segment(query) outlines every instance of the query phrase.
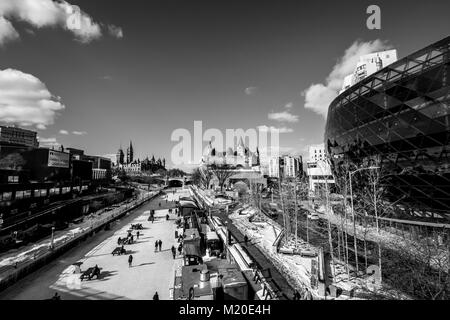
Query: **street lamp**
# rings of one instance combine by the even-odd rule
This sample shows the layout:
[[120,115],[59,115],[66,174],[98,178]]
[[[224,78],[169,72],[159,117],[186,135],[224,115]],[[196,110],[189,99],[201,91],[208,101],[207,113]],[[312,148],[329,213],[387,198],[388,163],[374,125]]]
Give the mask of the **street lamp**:
[[[356,225],[355,218],[353,201],[352,184],[352,175],[360,171],[367,170],[376,170],[380,167],[372,166],[371,167],[361,168],[358,169],[353,171],[349,171],[349,181],[350,187],[351,207],[353,223],[354,241],[355,260],[356,268],[356,276],[358,276],[359,269],[358,262],[357,244],[356,229]],[[377,222],[378,224],[378,220],[377,218]]]
[[51,249],[55,248],[54,247],[54,233],[55,227],[52,227],[51,242]]

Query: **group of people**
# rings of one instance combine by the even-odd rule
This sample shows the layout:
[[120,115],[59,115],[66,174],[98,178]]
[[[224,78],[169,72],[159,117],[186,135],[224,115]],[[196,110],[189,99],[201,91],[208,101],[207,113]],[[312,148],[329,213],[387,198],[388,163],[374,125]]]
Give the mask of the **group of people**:
[[[174,245],[173,245],[171,249],[173,257],[174,260],[176,257],[176,252],[177,250]],[[182,243],[180,243],[178,247],[178,254],[181,255],[182,251]]]
[[155,243],[155,252],[159,251],[158,250],[158,248],[160,252],[162,248],[162,242],[159,238],[159,240],[156,240]]
[[[120,245],[124,243],[128,243],[129,244],[134,243],[134,237],[130,230],[129,230],[126,238],[123,238],[119,237],[117,241],[117,244]],[[137,239],[139,239],[140,233],[138,230],[136,235]]]
[[306,287],[301,295],[298,290],[295,290],[293,296],[293,300],[313,300],[313,298],[311,293]]

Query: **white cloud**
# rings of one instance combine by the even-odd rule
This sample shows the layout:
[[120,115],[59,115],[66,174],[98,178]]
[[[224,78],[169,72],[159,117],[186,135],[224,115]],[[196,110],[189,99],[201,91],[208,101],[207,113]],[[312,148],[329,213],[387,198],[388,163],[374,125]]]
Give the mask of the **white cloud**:
[[61,145],[62,144],[58,143],[57,139],[53,137],[49,138],[43,138],[39,137],[39,143],[40,147],[55,148],[55,149],[60,147]]
[[60,130],[59,133],[64,135],[68,135],[70,133],[66,130]]
[[291,102],[287,103],[284,107],[287,109],[292,109],[293,105],[293,104],[294,103]]
[[278,127],[262,125],[257,127],[259,131],[264,132],[270,132],[277,131],[280,133],[290,133],[294,131],[292,128],[282,127]]
[[310,109],[326,118],[329,105],[333,99],[337,97],[338,93],[341,89],[344,77],[352,73],[358,61],[360,56],[379,51],[385,50],[390,47],[385,42],[378,39],[377,40],[366,42],[355,41],[349,48],[347,48],[343,56],[339,59],[326,79],[324,84],[313,84],[301,94],[305,97],[305,108]]
[[[27,23],[35,28],[52,27],[58,26],[65,30],[71,31],[80,42],[87,43],[102,36],[102,27],[107,29],[108,33],[118,38],[123,37],[122,29],[113,25],[104,25],[96,22],[86,13],[82,11],[79,7],[71,4],[63,0],[59,1],[47,0],[0,0],[0,17],[4,20],[0,24],[0,44],[12,39],[10,35],[15,35],[16,39],[18,35],[10,21],[19,21]],[[1,28],[6,25],[8,29]]]
[[281,122],[291,122],[291,123],[300,121],[299,120],[299,117],[300,116],[291,114],[289,111],[284,111],[280,112],[273,112],[268,114],[268,118],[269,120],[273,120]]
[[247,87],[245,90],[245,94],[248,95],[252,95],[256,94],[256,93],[258,89],[257,87]]
[[108,31],[110,34],[111,35],[117,38],[123,38],[123,32],[122,28],[118,27],[114,25],[108,25]]
[[39,129],[43,130],[49,125],[53,124],[58,112],[66,107],[60,102],[60,98],[52,95],[48,90],[45,84],[33,75],[24,73],[14,69],[0,70],[0,121],[7,123],[16,124],[24,126],[30,126],[34,125]]
[[4,18],[4,17],[0,16],[0,46],[9,41],[12,41],[17,39],[21,37],[19,35],[18,33],[9,21]]
[[88,133],[84,131],[73,131],[72,134],[77,135],[85,135]]

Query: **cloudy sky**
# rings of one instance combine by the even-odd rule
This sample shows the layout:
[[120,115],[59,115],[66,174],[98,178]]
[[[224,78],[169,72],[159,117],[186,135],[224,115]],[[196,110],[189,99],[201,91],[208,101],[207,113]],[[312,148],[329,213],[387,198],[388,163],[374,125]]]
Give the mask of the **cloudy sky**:
[[0,123],[21,125],[38,131],[41,141],[48,145],[61,143],[66,147],[81,147],[91,154],[114,154],[121,143],[125,147],[132,139],[138,158],[153,154],[168,158],[175,143],[171,141],[171,133],[179,127],[193,131],[194,120],[201,120],[205,128],[281,128],[281,151],[304,154],[308,145],[322,142],[327,106],[341,86],[343,76],[351,72],[359,55],[389,48],[397,49],[400,58],[450,34],[450,1],[378,1],[381,11],[381,31],[366,29],[366,9],[373,1],[259,1],[130,0],[126,1],[98,0],[92,1],[0,0]]

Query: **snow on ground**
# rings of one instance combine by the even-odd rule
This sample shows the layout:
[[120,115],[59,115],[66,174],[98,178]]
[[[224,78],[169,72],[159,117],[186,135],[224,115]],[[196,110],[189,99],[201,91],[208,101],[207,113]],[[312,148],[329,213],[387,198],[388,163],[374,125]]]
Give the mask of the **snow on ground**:
[[[275,222],[262,215],[257,215],[259,210],[247,204],[243,204],[228,215],[232,222],[243,234],[247,234],[251,242],[257,246],[260,250],[292,284],[300,290],[306,288],[317,298],[322,298],[317,291],[311,288],[311,261],[318,258],[303,257],[297,254],[285,254],[277,252],[276,248],[273,244],[283,228]],[[381,288],[374,284],[374,278],[370,276],[362,278],[352,278],[348,279],[344,265],[335,262],[335,284],[341,288],[348,291],[355,288],[364,288],[365,291],[374,293],[397,299],[408,299],[408,297],[396,291],[385,287]],[[311,246],[301,239],[298,239],[297,247],[292,239],[288,243],[282,242],[281,245],[288,248],[295,247],[301,250],[313,250],[318,251],[318,248]],[[359,299],[341,295],[338,299]],[[200,189],[199,191],[202,197],[208,198]],[[258,222],[250,221],[256,217],[260,218]]]
[[[51,244],[51,237],[46,237],[46,238],[37,242],[37,243],[28,245],[18,250],[14,250],[2,255],[0,262],[0,267],[4,267],[13,266],[17,263],[22,263],[35,258],[37,256],[46,252]],[[62,244],[82,233],[90,229],[92,225],[94,225],[102,220],[106,220],[117,214],[123,207],[117,208],[113,210],[101,213],[97,213],[86,216],[83,222],[79,226],[69,230],[56,231],[54,234],[54,245],[57,246]],[[141,193],[138,199],[142,199],[153,192]]]
[[[400,235],[380,229],[378,234],[375,227],[366,227],[356,224],[356,233],[358,238],[363,238],[364,233],[366,233],[366,239],[377,243],[380,242],[382,247],[385,247],[397,251],[401,250],[409,252],[415,255],[422,255],[424,261],[428,261],[428,253],[424,248],[424,244],[414,240],[408,239]],[[330,214],[322,214],[321,218],[329,220],[332,224],[341,225],[341,220],[343,220],[343,225],[347,230],[349,235],[354,236],[353,223],[349,219],[345,222],[341,216]],[[436,250],[434,256],[431,260],[432,266],[434,263],[437,267],[443,261],[449,261],[449,254],[448,250]]]

